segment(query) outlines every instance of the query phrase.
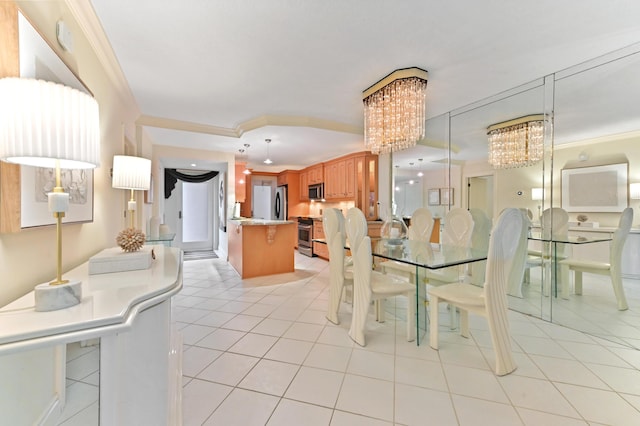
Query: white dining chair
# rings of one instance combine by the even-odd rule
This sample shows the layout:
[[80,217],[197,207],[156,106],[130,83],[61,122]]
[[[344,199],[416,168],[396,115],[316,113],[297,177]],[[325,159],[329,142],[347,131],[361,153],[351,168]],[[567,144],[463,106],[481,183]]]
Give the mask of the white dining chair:
[[[428,244],[433,228],[433,218],[431,212],[425,208],[418,208],[413,213],[411,217],[411,223],[408,229],[408,239],[412,241],[421,241]],[[407,277],[410,283],[416,284],[416,267],[408,264],[396,261],[386,261],[379,264],[382,273],[392,273]]]
[[621,264],[622,252],[633,221],[633,208],[627,207],[622,213],[616,230],[610,243],[609,258],[609,262],[601,262],[570,258],[560,261],[560,264],[567,267],[574,272],[574,276],[575,294],[581,295],[583,288],[582,273],[588,273],[606,275],[610,277],[617,303],[618,310],[627,310],[628,306],[622,281]]
[[382,318],[383,304],[384,299],[395,296],[402,295],[407,296],[407,316],[406,323],[407,341],[415,340],[415,286],[398,277],[381,273],[373,270],[373,263],[371,241],[367,234],[367,224],[366,219],[362,211],[355,207],[348,210],[346,221],[346,229],[353,260],[353,276],[354,280],[352,320],[349,331],[349,335],[358,345],[366,346],[365,333],[366,322],[371,302],[378,301],[376,312],[376,318]]
[[[566,258],[566,248],[567,244],[563,243],[543,242],[541,250],[529,249],[525,267],[524,281],[530,283],[530,268],[535,267],[539,267],[544,268],[544,274],[541,278],[542,282],[542,291],[545,296],[549,296],[552,282],[561,289],[566,289],[568,282],[568,268],[560,263],[556,266],[555,262]],[[541,219],[541,236],[543,240],[566,240],[568,237],[568,230],[569,218],[568,214],[564,209],[557,207],[544,209]],[[562,298],[568,298],[568,293],[565,291],[561,291]]]
[[[449,211],[445,217],[445,223],[443,228],[441,241],[443,246],[459,248],[469,248],[474,227],[474,222],[472,216],[466,209],[458,208],[454,208]],[[425,278],[428,285],[435,286],[460,281],[462,274],[461,268],[457,266],[433,270],[429,270],[425,272]]]
[[[492,224],[491,220],[484,211],[480,209],[473,208],[469,210],[474,223],[473,230],[470,243],[472,247],[476,249],[487,250],[488,248],[490,233]],[[469,279],[471,284],[481,285],[484,283],[486,266],[486,261],[479,261],[471,264],[469,268]]]
[[[460,314],[461,334],[465,337],[469,337],[469,312],[482,316],[487,318],[496,360],[495,371],[497,375],[507,375],[516,369],[516,365],[512,355],[508,318],[508,305],[506,292],[520,242],[518,237],[523,235],[522,229],[525,225],[523,215],[518,209],[510,208],[503,211],[491,233],[487,260],[486,279],[483,287],[465,283],[454,283],[428,289],[431,301],[430,324],[430,346],[434,349],[438,349],[438,327],[439,315],[438,304],[442,302],[459,308]],[[524,251],[519,255],[524,257]]]
[[523,293],[522,291],[525,273],[527,269],[527,259],[529,258],[528,249],[528,238],[531,227],[531,211],[527,209],[519,209],[523,217],[525,225],[522,230],[516,255],[512,269],[511,276],[508,281],[508,287],[507,291],[508,295],[520,298],[523,298]]
[[331,208],[326,208],[323,214],[323,227],[326,241],[329,252],[329,296],[327,313],[326,318],[331,322],[335,324],[339,324],[339,308],[345,289],[353,286],[353,275],[351,258],[345,257],[345,242],[344,217],[342,213],[339,209]]

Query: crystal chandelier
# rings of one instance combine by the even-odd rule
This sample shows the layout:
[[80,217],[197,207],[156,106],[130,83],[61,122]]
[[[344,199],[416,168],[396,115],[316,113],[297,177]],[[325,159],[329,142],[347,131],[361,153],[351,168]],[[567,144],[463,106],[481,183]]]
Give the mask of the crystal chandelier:
[[543,157],[544,125],[544,115],[530,115],[494,125],[488,127],[489,155],[489,163],[493,168],[502,169],[529,166],[539,162]]
[[416,67],[396,70],[363,92],[364,114],[364,136],[366,148],[376,154],[397,151],[415,146],[418,140],[423,139],[425,132],[425,107],[428,72]]

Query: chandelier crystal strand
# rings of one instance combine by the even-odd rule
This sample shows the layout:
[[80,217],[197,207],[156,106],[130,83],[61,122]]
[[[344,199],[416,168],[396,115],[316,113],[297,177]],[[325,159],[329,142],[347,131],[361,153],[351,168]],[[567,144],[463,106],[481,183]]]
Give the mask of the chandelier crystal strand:
[[[380,82],[392,79],[392,81],[364,98],[365,138],[365,147],[376,154],[387,153],[412,147],[425,135],[425,108],[427,80],[425,71],[413,67],[413,69],[395,71]],[[416,73],[421,77],[411,76],[394,79],[395,73]]]
[[544,123],[542,114],[541,115],[529,116],[503,123],[493,125],[488,128],[489,152],[489,163],[495,168],[512,168],[530,166],[540,161],[543,157]]

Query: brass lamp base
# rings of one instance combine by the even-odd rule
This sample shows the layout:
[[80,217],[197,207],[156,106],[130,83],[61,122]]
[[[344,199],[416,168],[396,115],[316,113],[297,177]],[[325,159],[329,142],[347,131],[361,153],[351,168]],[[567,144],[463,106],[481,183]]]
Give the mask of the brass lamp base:
[[35,289],[35,311],[42,312],[63,309],[73,306],[80,303],[82,298],[82,292],[81,281],[76,280],[72,280],[67,283],[52,285],[48,283],[38,285]]

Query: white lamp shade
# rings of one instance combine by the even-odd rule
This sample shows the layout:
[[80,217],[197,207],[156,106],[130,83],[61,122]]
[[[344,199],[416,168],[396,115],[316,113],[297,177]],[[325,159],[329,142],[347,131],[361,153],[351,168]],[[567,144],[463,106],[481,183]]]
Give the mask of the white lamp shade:
[[532,188],[531,191],[531,199],[535,201],[538,201],[543,199],[543,189],[541,188]]
[[640,183],[634,183],[630,184],[630,198],[633,199],[640,199]]
[[115,155],[113,162],[113,170],[112,187],[120,189],[146,190],[150,190],[151,170],[151,160],[144,158],[131,156]]
[[100,133],[98,104],[94,98],[78,90],[62,85],[41,80],[14,78],[2,78],[0,82],[0,159],[10,162],[41,167],[56,167],[57,160],[61,168],[84,169],[98,167],[100,160]]

